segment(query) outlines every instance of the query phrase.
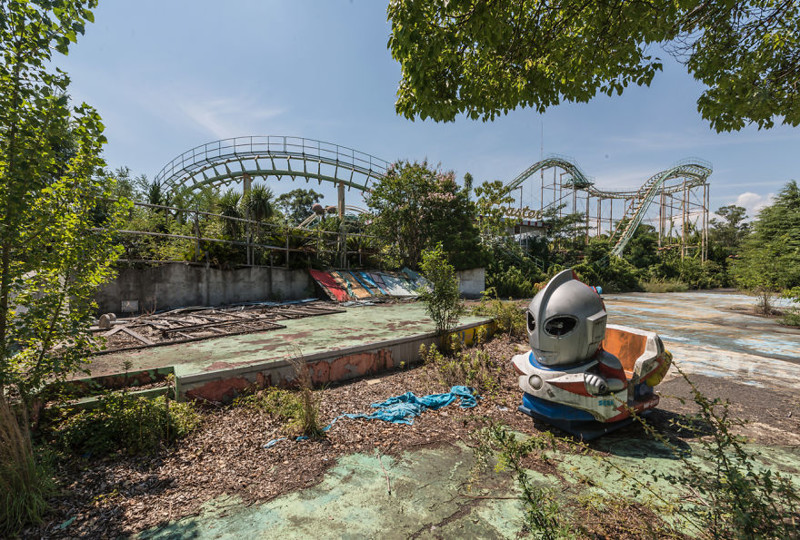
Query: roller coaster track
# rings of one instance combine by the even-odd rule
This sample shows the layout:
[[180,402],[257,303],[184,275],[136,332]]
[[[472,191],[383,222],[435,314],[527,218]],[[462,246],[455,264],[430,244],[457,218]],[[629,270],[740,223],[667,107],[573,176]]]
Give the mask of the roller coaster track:
[[[612,249],[612,255],[621,256],[627,244],[634,234],[655,198],[662,193],[670,194],[700,186],[706,182],[712,171],[711,163],[695,158],[681,162],[666,170],[651,176],[638,190],[628,191],[610,191],[597,189],[591,179],[567,157],[551,155],[529,167],[506,185],[505,193],[517,188],[525,181],[541,170],[553,168],[560,168],[572,176],[567,185],[577,190],[585,191],[589,196],[601,199],[616,199],[631,200],[622,219],[610,239],[616,240]],[[681,183],[668,185],[667,181],[679,178],[686,179]],[[556,202],[547,204],[544,209],[552,207]]]
[[282,177],[313,179],[342,185],[361,191],[368,191],[371,180],[383,177],[389,166],[389,162],[350,148],[317,140],[284,136],[247,136],[213,141],[186,151],[167,163],[155,177],[155,181],[171,191],[232,184],[245,178],[276,177],[279,181]]
[[[623,219],[611,238],[616,238],[616,242],[611,252],[614,256],[621,256],[625,247],[644,217],[648,209],[657,195],[663,192],[668,193],[674,193],[704,184],[712,171],[710,164],[703,165],[693,162],[685,162],[658,173],[649,178],[632,199],[629,207],[626,211],[625,216],[628,220]],[[667,181],[676,178],[685,178],[685,183],[665,187]]]

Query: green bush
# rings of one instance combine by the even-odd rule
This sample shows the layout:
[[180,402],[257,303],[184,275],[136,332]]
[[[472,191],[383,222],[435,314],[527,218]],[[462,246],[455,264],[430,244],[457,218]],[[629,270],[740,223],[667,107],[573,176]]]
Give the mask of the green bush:
[[522,271],[516,266],[509,266],[503,270],[499,270],[493,273],[487,274],[487,285],[495,290],[497,295],[506,298],[530,298],[536,294],[536,283],[524,275]]
[[788,326],[800,327],[800,310],[791,310],[784,313],[780,320],[780,324]]
[[234,400],[234,406],[245,406],[259,409],[281,421],[287,421],[299,417],[302,406],[299,399],[296,394],[288,390],[275,388],[269,388],[251,395],[241,396]]
[[637,275],[637,270],[632,264],[625,260],[620,258],[611,256],[605,261],[599,261],[593,264],[583,263],[575,266],[574,269],[583,282],[591,286],[601,286],[605,292],[623,292],[640,290],[641,289]]
[[458,279],[454,267],[447,262],[447,257],[440,243],[434,249],[423,250],[421,268],[424,275],[430,282],[432,287],[420,292],[420,299],[425,305],[426,311],[436,325],[437,333],[442,334],[447,332],[457,324],[459,318],[464,311],[464,307],[460,297]]
[[200,417],[193,404],[174,402],[163,396],[153,399],[131,396],[125,393],[113,392],[100,398],[98,406],[90,410],[83,410],[68,416],[57,425],[55,429],[58,440],[67,448],[80,454],[103,455],[119,451],[131,454],[152,453],[161,447],[185,436],[199,425]]
[[[780,319],[780,323],[787,326],[800,326],[800,308],[796,307],[789,307],[783,314],[782,318]],[[795,288],[788,289],[783,292],[782,297],[792,300],[796,305],[800,303],[800,287],[793,287]]]
[[322,426],[319,421],[319,398],[313,391],[310,371],[303,359],[299,357],[290,360],[295,371],[295,382],[299,388],[298,392],[271,387],[251,395],[240,397],[235,400],[234,405],[248,406],[262,410],[283,424],[283,431],[288,436],[296,436],[319,437],[323,435]]
[[489,288],[483,293],[480,305],[473,308],[473,313],[477,315],[492,317],[494,320],[499,332],[508,334],[515,337],[523,337],[527,335],[526,328],[526,324],[525,311],[512,300],[505,301],[498,299],[493,288]]
[[263,411],[275,419],[284,424],[283,431],[289,436],[296,436],[303,433],[303,404],[299,393],[277,388],[269,388],[248,396],[238,398],[233,404],[253,407]]
[[491,395],[499,389],[502,369],[500,365],[494,360],[488,352],[477,349],[456,352],[451,355],[443,355],[434,344],[428,347],[423,344],[420,348],[420,355],[427,366],[429,366],[434,370],[439,381],[448,388],[457,385],[472,387],[480,394]]
[[677,279],[652,279],[641,284],[646,292],[653,293],[680,292],[686,292],[690,287],[685,283]]

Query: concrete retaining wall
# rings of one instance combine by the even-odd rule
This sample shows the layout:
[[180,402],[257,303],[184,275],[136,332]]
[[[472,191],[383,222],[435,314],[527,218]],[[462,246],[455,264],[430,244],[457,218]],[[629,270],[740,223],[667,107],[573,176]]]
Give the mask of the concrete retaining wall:
[[[121,313],[128,310],[122,308],[122,303],[128,301],[138,302],[138,312],[161,310],[189,306],[206,306],[270,300],[292,300],[314,296],[314,285],[307,270],[288,270],[284,268],[253,267],[230,270],[222,270],[194,264],[168,263],[156,266],[140,268],[123,267],[115,280],[102,287],[96,297],[100,313]],[[478,297],[485,288],[485,268],[458,271],[460,293],[467,297]]]
[[457,272],[459,281],[459,289],[462,295],[468,297],[479,297],[485,289],[485,268],[477,268],[475,269],[463,270]]
[[142,268],[121,268],[116,279],[102,287],[96,298],[100,313],[121,313],[123,301],[138,301],[138,311],[152,311],[188,306],[204,306],[229,304],[254,301],[299,299],[313,296],[314,288],[308,272],[304,270],[289,270],[282,268],[255,267],[230,270],[224,270],[189,264],[172,263]]

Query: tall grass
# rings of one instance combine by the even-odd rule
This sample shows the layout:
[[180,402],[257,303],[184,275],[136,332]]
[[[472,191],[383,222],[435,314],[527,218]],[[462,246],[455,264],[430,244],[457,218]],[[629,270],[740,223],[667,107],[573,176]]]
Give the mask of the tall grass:
[[301,407],[298,412],[301,435],[312,438],[318,438],[324,435],[323,427],[320,423],[319,418],[319,398],[314,395],[311,371],[308,365],[303,357],[298,355],[289,359],[295,373],[295,381],[299,387],[299,399]]
[[14,537],[27,524],[40,522],[48,507],[47,499],[53,490],[53,484],[45,469],[38,464],[35,459],[25,417],[19,419],[4,396],[0,393],[0,537]]

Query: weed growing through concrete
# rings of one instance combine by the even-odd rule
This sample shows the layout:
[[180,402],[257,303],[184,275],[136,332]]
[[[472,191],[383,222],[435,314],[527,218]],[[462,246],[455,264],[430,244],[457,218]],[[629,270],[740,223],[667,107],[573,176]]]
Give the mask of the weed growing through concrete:
[[5,396],[0,395],[0,537],[15,537],[26,524],[39,523],[48,507],[47,498],[53,492],[54,486],[47,470],[36,461],[27,429],[19,427],[27,425],[27,419],[23,418],[20,423]]
[[[492,458],[497,460],[496,470],[511,470],[518,482],[525,507],[525,526],[540,537],[553,538],[569,533],[569,526],[562,516],[552,513],[554,500],[551,492],[535,488],[525,474],[522,460],[530,455],[546,462],[549,458],[545,450],[556,448],[557,441],[576,453],[587,453],[620,475],[621,480],[630,484],[635,497],[646,494],[664,510],[670,511],[682,526],[705,538],[800,538],[800,495],[789,478],[757,463],[754,454],[744,446],[745,440],[732,431],[743,422],[730,417],[729,403],[706,397],[680,369],[676,367],[690,387],[699,412],[696,417],[688,417],[676,423],[679,427],[696,435],[700,450],[693,456],[631,411],[646,432],[665,447],[682,465],[677,473],[651,472],[652,480],[664,480],[683,489],[681,497],[666,496],[644,477],[631,473],[604,456],[596,453],[585,443],[541,434],[519,438],[501,425],[493,424],[477,432],[478,445],[475,451],[479,470],[485,468]],[[658,523],[659,535],[682,535],[677,529],[665,523]],[[640,501],[628,500],[630,506]]]
[[486,351],[474,348],[463,351],[454,352],[449,355],[442,354],[435,345],[426,346],[420,345],[420,356],[426,365],[432,369],[441,383],[448,388],[457,385],[472,387],[482,396],[491,396],[499,389],[502,370],[501,366]]
[[521,491],[520,497],[524,508],[524,532],[546,540],[561,538],[569,535],[570,527],[559,507],[555,494],[551,489],[535,485],[529,477],[529,473],[522,463],[523,459],[532,455],[547,460],[547,450],[556,450],[556,439],[549,433],[528,437],[518,437],[500,424],[491,423],[487,426],[477,431],[474,437],[478,443],[475,449],[476,463],[473,476],[488,468],[493,460],[497,460],[493,469],[498,472],[509,470],[514,476]]
[[699,534],[713,538],[796,538],[800,536],[800,495],[789,478],[768,468],[758,465],[752,452],[745,448],[745,439],[732,431],[745,422],[730,417],[729,403],[716,399],[710,399],[701,392],[679,367],[674,366],[690,387],[694,403],[699,407],[698,415],[687,422],[679,422],[678,426],[696,434],[701,448],[701,464],[688,459],[687,455],[640,417],[634,415],[648,434],[669,448],[683,464],[682,473],[654,475],[684,488],[692,496],[679,503],[679,513],[695,526]]

